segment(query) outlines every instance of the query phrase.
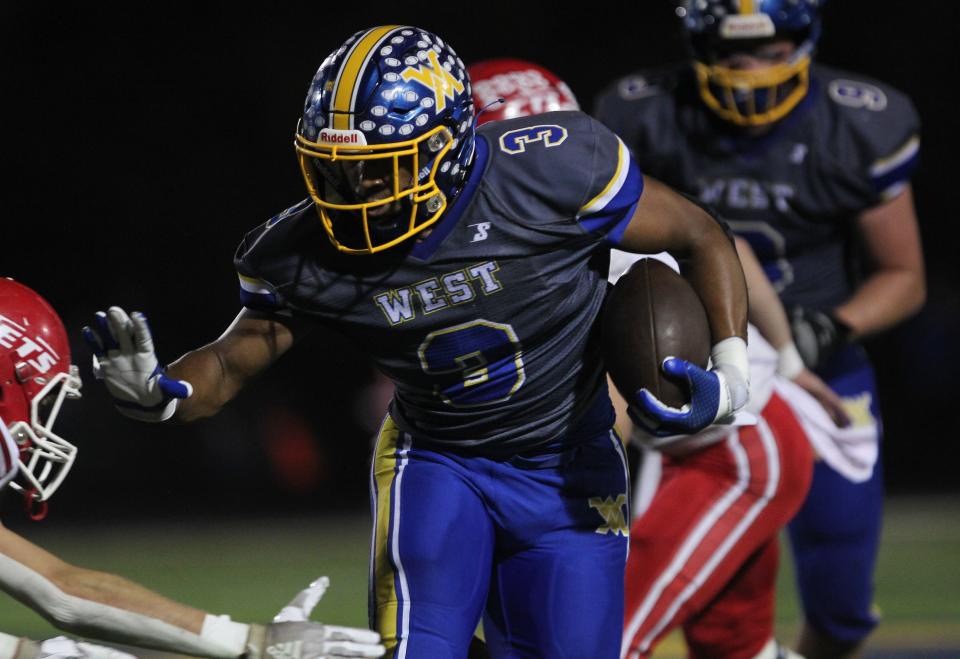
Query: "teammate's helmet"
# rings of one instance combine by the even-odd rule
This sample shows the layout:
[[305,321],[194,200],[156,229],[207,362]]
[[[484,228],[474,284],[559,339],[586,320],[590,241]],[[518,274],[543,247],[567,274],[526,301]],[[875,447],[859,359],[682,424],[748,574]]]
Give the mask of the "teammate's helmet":
[[71,468],[77,448],[54,432],[53,427],[65,398],[80,398],[81,383],[76,366],[71,365],[69,344],[63,324],[54,309],[32,289],[10,279],[0,278],[0,418],[8,428],[20,452],[18,477],[10,483],[13,488],[24,493],[29,502],[43,502],[53,495]]
[[[473,98],[478,111],[478,125],[491,121],[521,117],[559,110],[580,110],[579,105],[569,86],[553,73],[540,65],[519,59],[500,58],[481,61],[468,66],[468,70],[473,86]],[[505,101],[483,110],[499,99]]]
[[469,78],[462,61],[445,41],[430,32],[410,26],[381,26],[356,33],[323,61],[310,86],[296,137],[296,149],[304,178],[330,239],[341,252],[367,255],[393,247],[436,222],[461,189],[474,153],[474,113]]
[[[677,9],[692,48],[700,95],[707,106],[724,119],[740,126],[755,126],[767,124],[781,119],[797,105],[807,93],[809,82],[809,67],[812,53],[820,32],[820,8],[823,0],[685,0]],[[760,43],[784,38],[794,41],[798,47],[789,61],[748,70],[741,70],[718,65],[718,61],[730,54]]]

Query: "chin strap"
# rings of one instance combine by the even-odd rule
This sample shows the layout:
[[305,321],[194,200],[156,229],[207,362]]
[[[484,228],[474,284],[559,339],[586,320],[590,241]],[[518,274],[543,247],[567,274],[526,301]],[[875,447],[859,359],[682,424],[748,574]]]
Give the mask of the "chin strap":
[[40,521],[46,518],[48,511],[48,502],[40,500],[36,489],[32,488],[24,491],[24,509],[29,518],[34,521]]

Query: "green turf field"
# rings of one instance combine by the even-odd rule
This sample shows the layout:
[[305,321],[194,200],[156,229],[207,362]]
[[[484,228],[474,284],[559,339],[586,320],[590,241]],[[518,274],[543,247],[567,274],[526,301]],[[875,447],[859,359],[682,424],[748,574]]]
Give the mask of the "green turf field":
[[[26,528],[27,537],[65,559],[87,567],[114,571],[171,596],[212,612],[228,614],[242,621],[265,621],[297,591],[321,573],[331,576],[332,586],[314,615],[320,620],[362,626],[366,619],[366,579],[368,560],[368,522],[366,518],[317,517],[278,520],[254,519],[243,522],[173,523],[115,526],[105,519],[98,528],[78,527],[53,521]],[[954,498],[892,499],[888,505],[878,576],[878,603],[885,617],[867,657],[891,656],[880,651],[912,651],[954,648],[960,658],[960,499]],[[30,610],[0,594],[0,631],[39,638],[55,635],[54,630]],[[789,557],[785,552],[778,598],[778,635],[787,640],[794,638],[798,616],[789,569]],[[656,657],[683,656],[678,639],[669,638]]]

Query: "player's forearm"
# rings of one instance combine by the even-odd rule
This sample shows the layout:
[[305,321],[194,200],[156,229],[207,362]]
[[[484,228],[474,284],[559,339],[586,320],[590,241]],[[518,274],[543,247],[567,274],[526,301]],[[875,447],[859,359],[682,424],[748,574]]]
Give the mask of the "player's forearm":
[[924,304],[926,297],[926,286],[923,273],[910,269],[889,269],[873,273],[860,287],[849,300],[835,309],[833,314],[851,328],[853,339],[882,331],[898,324],[916,313]]
[[685,275],[698,294],[706,309],[714,343],[733,337],[746,338],[747,312],[747,290],[739,259],[721,221],[693,199],[685,197],[655,179],[645,176],[644,191],[636,210],[622,237],[618,246],[627,251],[647,254],[665,251],[690,264]]
[[295,343],[295,335],[303,335],[310,330],[293,319],[261,314],[244,309],[222,335],[215,341],[197,350],[188,353],[169,366],[168,375],[174,378],[187,381],[193,386],[193,395],[181,401],[174,418],[181,421],[189,421],[213,415],[238,394],[248,381],[260,374],[288,350]]
[[201,348],[187,353],[169,365],[166,373],[171,377],[189,382],[193,388],[193,394],[180,402],[173,418],[181,422],[188,422],[214,415],[239,392],[243,384],[230,370],[215,344],[210,344]]
[[114,642],[197,656],[223,658],[238,657],[245,649],[250,626],[214,616],[170,600],[117,576],[77,568],[58,561],[46,561],[35,565],[29,557],[14,558],[0,552],[0,584],[6,592],[34,610],[58,628],[73,634]]
[[746,339],[748,303],[748,295],[743,272],[736,252],[727,236],[717,223],[708,218],[701,234],[692,242],[689,254],[689,280],[703,302],[710,325],[714,343],[734,336]]
[[[82,599],[109,605],[159,620],[196,634],[201,632],[205,615],[203,611],[181,604],[117,575],[67,565],[55,575],[54,582],[62,591],[68,595]],[[78,621],[78,625],[84,625],[85,621]]]
[[778,296],[749,245],[742,238],[737,238],[735,242],[743,270],[748,290],[749,310],[749,319],[772,346],[778,350],[792,342],[792,338],[789,320]]

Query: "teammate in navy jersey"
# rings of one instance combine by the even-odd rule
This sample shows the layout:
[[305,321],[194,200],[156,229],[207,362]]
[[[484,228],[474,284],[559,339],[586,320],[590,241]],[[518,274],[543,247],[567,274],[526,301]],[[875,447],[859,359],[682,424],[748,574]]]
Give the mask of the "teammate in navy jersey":
[[144,420],[193,419],[214,413],[312,326],[327,325],[352,336],[397,386],[378,440],[370,476],[374,521],[370,571],[370,617],[395,657],[463,657],[481,614],[493,656],[616,657],[620,651],[628,489],[622,444],[611,431],[613,411],[607,394],[595,323],[604,294],[610,246],[645,252],[669,250],[690,261],[689,278],[705,302],[715,343],[710,372],[678,360],[670,365],[691,383],[691,404],[674,410],[651,398],[633,402],[662,433],[692,432],[733,415],[746,402],[746,291],[736,253],[722,225],[696,205],[640,172],[624,144],[606,128],[578,111],[512,120],[475,130],[469,75],[451,47],[437,35],[409,26],[384,26],[358,32],[324,60],[310,87],[296,137],[296,149],[310,196],[247,234],[236,254],[244,309],[220,338],[159,370],[144,316],[113,307],[85,334],[95,347],[99,371],[121,410]]
[[597,101],[597,116],[625,139],[646,171],[716,207],[734,230],[749,241],[791,314],[794,337],[802,358],[840,393],[855,424],[874,429],[875,442],[835,446],[817,463],[811,493],[790,528],[806,622],[798,650],[810,657],[854,656],[878,620],[872,606],[872,575],[879,539],[882,487],[878,447],[880,426],[873,372],[857,339],[899,323],[920,308],[925,296],[924,269],[909,180],[917,162],[919,121],[909,99],[889,85],[810,62],[820,28],[819,3],[812,0],[703,0],[678,7],[693,54],[693,64],[630,75],[614,83]]

